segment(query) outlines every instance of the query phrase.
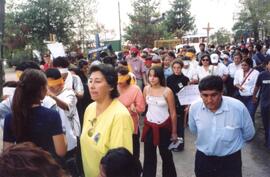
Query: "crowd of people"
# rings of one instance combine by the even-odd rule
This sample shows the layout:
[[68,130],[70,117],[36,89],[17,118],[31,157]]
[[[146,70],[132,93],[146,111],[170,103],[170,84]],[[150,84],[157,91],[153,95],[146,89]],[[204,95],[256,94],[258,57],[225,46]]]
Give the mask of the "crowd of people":
[[[3,96],[4,100],[0,104],[0,125],[3,130],[3,152],[0,156],[0,176],[11,177],[17,172],[27,175],[48,176],[54,171],[56,176],[93,177],[155,177],[157,172],[157,146],[162,160],[162,177],[177,177],[172,151],[177,152],[185,150],[185,141],[184,130],[188,126],[191,132],[196,135],[196,142],[195,171],[196,177],[242,177],[241,149],[246,142],[252,140],[255,133],[255,113],[259,104],[265,133],[265,147],[270,147],[270,50],[261,44],[210,46],[200,43],[200,51],[196,51],[192,46],[185,45],[178,50],[165,48],[141,49],[134,45],[118,55],[102,52],[99,59],[80,59],[64,57],[52,58],[49,53],[44,53],[44,61],[41,65],[32,61],[26,61],[16,66],[16,75],[19,80],[6,82],[4,87],[15,90],[13,94]],[[182,105],[177,95],[187,85],[197,85],[200,93],[201,98],[190,105]],[[140,160],[140,141],[144,146],[142,166]],[[39,164],[34,163],[40,159],[41,166],[48,166],[47,171],[41,168]],[[173,149],[167,148],[172,144],[178,144]]]

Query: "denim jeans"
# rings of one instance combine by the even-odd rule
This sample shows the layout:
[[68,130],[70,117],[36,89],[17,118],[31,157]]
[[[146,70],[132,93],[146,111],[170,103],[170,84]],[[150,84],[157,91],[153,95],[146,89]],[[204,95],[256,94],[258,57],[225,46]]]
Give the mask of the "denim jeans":
[[270,146],[270,128],[269,130],[270,124],[270,105],[266,106],[261,106],[261,115],[264,128],[265,134],[265,143],[269,148]]
[[252,98],[252,96],[240,96],[240,99],[244,105],[245,105],[248,110],[253,121],[254,123],[255,111],[256,113],[257,104],[255,103],[253,103]]

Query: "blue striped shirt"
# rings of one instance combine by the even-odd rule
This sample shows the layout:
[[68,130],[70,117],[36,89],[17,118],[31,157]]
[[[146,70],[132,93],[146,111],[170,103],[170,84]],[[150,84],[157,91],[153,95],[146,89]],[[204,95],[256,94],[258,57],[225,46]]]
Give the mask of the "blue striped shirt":
[[249,113],[246,107],[240,101],[230,97],[222,96],[222,102],[220,108],[215,112],[211,112],[204,104],[202,100],[196,102],[191,105],[189,112],[189,128],[192,133],[196,134],[197,138],[195,143],[198,150],[209,156],[224,156],[229,155],[240,150],[244,146],[245,142],[253,138],[255,131],[253,123]]

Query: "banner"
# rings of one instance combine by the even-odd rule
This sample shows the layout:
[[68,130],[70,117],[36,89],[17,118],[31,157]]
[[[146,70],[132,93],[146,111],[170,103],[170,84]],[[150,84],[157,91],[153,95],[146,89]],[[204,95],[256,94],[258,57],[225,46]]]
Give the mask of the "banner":
[[197,99],[201,99],[200,94],[198,87],[198,85],[188,85],[186,86],[177,93],[178,99],[181,105],[189,105],[193,103],[193,102],[199,100]]

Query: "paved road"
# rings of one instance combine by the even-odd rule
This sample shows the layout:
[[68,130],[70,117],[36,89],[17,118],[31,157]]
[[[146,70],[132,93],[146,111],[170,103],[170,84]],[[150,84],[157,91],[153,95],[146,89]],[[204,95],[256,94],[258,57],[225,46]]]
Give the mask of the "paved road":
[[[243,177],[270,177],[270,170],[269,166],[270,162],[270,150],[263,146],[263,132],[262,126],[260,122],[261,121],[258,117],[256,127],[256,135],[253,141],[249,142],[242,151],[243,174]],[[186,129],[185,134],[186,139],[185,143],[185,150],[181,152],[173,152],[174,157],[174,161],[176,166],[178,177],[195,177],[194,170],[194,166],[195,148],[194,144],[195,138],[189,131],[190,130]],[[157,177],[161,177],[161,160],[159,157],[158,162],[158,173]],[[143,145],[140,146],[143,148]],[[141,157],[142,162],[143,158]]]
[[[243,173],[243,177],[270,177],[270,170],[269,166],[270,162],[270,149],[266,149],[263,145],[263,130],[259,111],[257,111],[256,118],[256,136],[251,142],[247,143],[246,147],[242,151]],[[185,150],[181,152],[174,152],[174,159],[177,171],[178,177],[195,177],[194,172],[194,164],[195,148],[194,144],[195,138],[189,131],[190,130],[186,129],[185,134],[186,138],[185,143]],[[11,80],[16,78],[14,73],[10,69],[6,75],[7,80]],[[158,166],[157,173],[158,171],[157,177],[161,177],[161,160],[158,155]],[[141,144],[141,161],[143,161],[143,144]],[[2,130],[0,130],[0,139],[2,136]],[[0,149],[2,145],[2,143],[0,140]]]

